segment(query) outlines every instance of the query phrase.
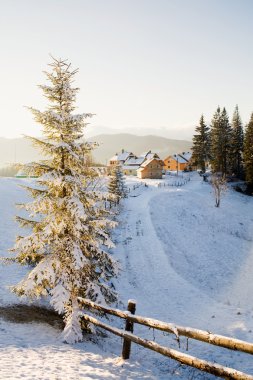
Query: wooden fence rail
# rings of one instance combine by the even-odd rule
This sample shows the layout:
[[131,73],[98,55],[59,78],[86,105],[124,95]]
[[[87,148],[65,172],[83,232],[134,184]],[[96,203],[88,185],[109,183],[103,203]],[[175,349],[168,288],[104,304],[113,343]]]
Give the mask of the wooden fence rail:
[[157,320],[136,315],[131,314],[131,306],[129,311],[122,311],[118,309],[111,308],[97,304],[87,299],[79,298],[78,301],[81,306],[89,307],[96,310],[112,315],[116,316],[132,323],[131,328],[126,331],[110,326],[102,322],[97,319],[86,314],[82,315],[85,320],[115,334],[124,338],[124,341],[122,355],[123,358],[129,358],[130,350],[130,346],[128,343],[128,348],[129,350],[127,354],[124,353],[124,345],[128,342],[133,342],[176,360],[183,364],[194,367],[198,369],[226,379],[249,380],[253,380],[253,376],[239,371],[203,360],[160,345],[154,342],[139,337],[133,334],[133,323],[137,323],[148,327],[175,334],[177,338],[181,335],[186,337],[233,350],[239,351],[250,354],[253,354],[253,344],[248,342],[215,334],[205,331],[188,327],[179,326],[171,323],[167,323]]
[[136,315],[132,315],[127,312],[116,309],[111,308],[97,304],[89,300],[79,298],[78,300],[81,305],[87,306],[105,313],[113,315],[124,319],[128,319],[134,323],[137,323],[152,328],[177,335],[178,336],[184,336],[193,339],[205,342],[209,344],[220,346],[226,348],[243,352],[250,354],[253,354],[253,344],[240,340],[212,333],[207,331],[176,325],[171,323],[167,323],[157,320]]

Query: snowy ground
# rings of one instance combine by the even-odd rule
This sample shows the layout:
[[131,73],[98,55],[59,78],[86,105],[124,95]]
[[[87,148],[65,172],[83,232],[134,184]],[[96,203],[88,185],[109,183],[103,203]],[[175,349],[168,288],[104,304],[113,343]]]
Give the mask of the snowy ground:
[[[192,327],[199,328],[249,341],[253,340],[253,280],[253,199],[230,190],[221,201],[221,208],[215,208],[211,189],[197,174],[193,174],[190,181],[170,177],[164,181],[146,180],[147,186],[140,185],[142,181],[130,176],[127,183],[131,190],[119,216],[119,224],[113,235],[117,245],[112,252],[115,258],[121,262],[122,271],[116,283],[122,302],[126,305],[128,298],[137,299],[137,314]],[[133,344],[131,360],[124,363],[118,357],[121,351],[121,339],[109,334],[95,343],[95,337],[89,338],[83,343],[72,346],[62,344],[59,338],[60,331],[46,323],[19,324],[0,319],[0,379],[179,379],[208,379],[213,377],[187,367]],[[14,203],[26,199],[25,191],[17,186],[22,180],[0,179],[0,207],[1,213],[0,234],[0,255],[7,256],[7,248],[11,247],[18,229],[13,220],[15,213]],[[253,374],[253,360],[248,354],[241,354],[190,340],[189,345],[189,354],[193,355]],[[8,291],[7,286],[17,282],[26,270],[15,266],[0,266],[0,305],[17,302],[16,298]],[[154,340],[164,345],[178,349],[178,343],[173,336],[152,331],[136,325],[135,334]],[[180,339],[180,349],[186,351],[186,339]],[[123,323],[112,319],[111,323],[123,328]],[[164,182],[170,186],[163,186]]]

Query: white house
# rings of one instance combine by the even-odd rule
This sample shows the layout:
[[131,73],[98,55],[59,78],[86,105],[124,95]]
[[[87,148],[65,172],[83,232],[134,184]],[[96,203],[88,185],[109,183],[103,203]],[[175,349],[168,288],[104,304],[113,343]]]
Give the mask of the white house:
[[110,158],[109,162],[109,166],[119,165],[123,165],[127,159],[131,158],[135,158],[136,156],[131,152],[127,152],[122,149],[122,152],[118,154],[117,152],[112,158]]

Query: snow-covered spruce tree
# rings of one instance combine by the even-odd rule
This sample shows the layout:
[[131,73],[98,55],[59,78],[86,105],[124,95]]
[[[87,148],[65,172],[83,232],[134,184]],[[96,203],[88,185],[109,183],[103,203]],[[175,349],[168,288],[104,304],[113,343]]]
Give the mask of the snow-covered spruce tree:
[[220,171],[221,169],[222,153],[222,149],[221,151],[222,144],[221,139],[222,141],[221,130],[221,111],[219,106],[213,116],[211,123],[211,132],[210,130],[211,138],[211,152],[212,160],[211,158],[212,169],[216,172]]
[[204,116],[202,115],[200,119],[199,126],[197,126],[195,130],[196,134],[193,137],[192,157],[192,161],[194,165],[198,167],[204,172],[206,171],[206,164],[210,159],[210,133],[208,125],[207,127],[204,120]]
[[119,165],[115,165],[112,169],[109,178],[108,188],[108,192],[114,196],[115,202],[116,203],[118,204],[121,198],[126,196],[127,193],[125,183],[124,176]]
[[15,293],[32,299],[50,295],[50,303],[58,313],[64,315],[65,327],[62,338],[67,342],[71,343],[82,339],[82,334],[77,297],[86,297],[99,302],[110,302],[116,299],[115,293],[110,285],[110,280],[116,273],[116,265],[110,257],[100,246],[112,246],[107,230],[115,224],[107,219],[104,211],[100,204],[103,195],[93,189],[96,173],[87,164],[87,158],[94,146],[82,140],[83,135],[82,130],[91,114],[74,114],[77,88],[72,87],[73,78],[76,72],[71,70],[70,64],[60,60],[53,60],[50,72],[45,72],[50,84],[39,86],[50,104],[45,112],[30,107],[36,121],[43,126],[43,140],[31,138],[33,142],[49,158],[45,161],[33,164],[34,174],[39,176],[35,187],[26,187],[35,200],[20,206],[29,212],[29,218],[17,218],[22,227],[31,227],[31,235],[18,237],[14,249],[16,256],[15,261],[23,265],[31,264],[32,268],[25,278],[12,289]]
[[[120,197],[120,193],[118,187],[117,168],[115,165],[111,170],[110,172],[108,184],[107,189],[108,187],[108,192],[113,196],[112,200],[115,204],[117,203],[118,205]],[[111,206],[111,201],[110,203],[110,208]]]
[[211,124],[211,157],[212,157],[211,161],[212,167],[215,172],[220,172],[226,175],[231,171],[231,164],[230,160],[231,156],[231,125],[230,127],[228,116],[225,108],[224,107],[221,113],[219,106],[213,117]]
[[120,192],[120,197],[122,198],[126,198],[127,196],[127,188],[125,184],[125,177],[120,167],[118,167],[118,173],[117,171],[118,180],[118,184]]
[[231,161],[232,153],[231,139],[232,137],[232,130],[231,126],[229,122],[229,118],[226,110],[224,106],[221,114],[221,118],[223,134],[223,150],[222,169],[222,173],[225,174],[231,174],[232,172],[232,159]]
[[231,167],[232,171],[237,177],[242,178],[243,172],[242,158],[243,148],[243,138],[244,140],[243,128],[238,108],[238,106],[236,106],[233,116],[232,123],[231,144]]
[[244,146],[243,159],[244,163],[244,167],[246,176],[246,180],[248,184],[248,192],[253,195],[253,112],[250,119],[250,120],[246,127],[245,131]]

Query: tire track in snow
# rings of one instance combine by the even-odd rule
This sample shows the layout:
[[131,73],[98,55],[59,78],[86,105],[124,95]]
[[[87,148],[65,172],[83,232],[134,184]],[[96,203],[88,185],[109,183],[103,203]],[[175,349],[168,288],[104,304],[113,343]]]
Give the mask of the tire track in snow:
[[[202,183],[196,175],[196,180],[192,181],[183,188],[155,189],[149,188],[144,190],[139,197],[126,200],[126,211],[121,214],[122,224],[121,233],[128,241],[128,245],[116,247],[118,254],[123,263],[124,272],[119,281],[118,291],[126,299],[134,297],[137,301],[137,314],[144,315],[166,321],[202,329],[251,341],[250,329],[252,324],[252,318],[249,313],[241,314],[235,306],[215,299],[214,295],[197,286],[198,282],[190,282],[188,277],[177,271],[173,268],[168,249],[172,255],[181,255],[180,240],[167,239],[166,248],[157,233],[157,229],[167,223],[170,216],[170,211],[178,206],[175,202],[175,197],[182,200],[185,205],[193,208],[192,213],[192,221],[201,216],[200,224],[208,224],[205,219],[206,215],[198,214],[198,208],[202,206],[207,207],[210,220],[216,215],[217,226],[213,229],[208,227],[211,240],[218,231],[222,236],[233,240],[229,243],[228,252],[231,244],[238,244],[239,236],[246,242],[249,231],[244,230],[240,219],[235,223],[223,224],[223,206],[226,211],[229,221],[234,212],[230,206],[228,194],[222,202],[221,209],[217,210],[214,206],[210,185]],[[250,373],[253,369],[251,364],[246,355],[191,341],[190,346],[190,353],[207,360],[218,362]],[[184,220],[180,216],[184,211],[182,206],[178,213],[171,213],[178,223],[184,225]],[[191,257],[188,257],[188,265],[193,277],[197,274]],[[186,236],[182,236],[183,246],[191,252],[192,247],[190,246]],[[195,371],[193,377],[208,379],[208,375]],[[165,207],[163,203],[166,197],[171,206],[165,216]],[[198,199],[200,206],[196,208],[192,202],[190,194]],[[227,270],[226,262],[223,251],[221,257],[222,268]],[[183,370],[179,376],[185,379],[189,378],[187,370]],[[158,340],[167,345],[166,338],[160,336]],[[147,359],[150,363],[154,362],[152,356],[147,354]],[[208,265],[201,268],[207,273],[210,269]],[[162,359],[158,359],[157,366],[163,363]],[[137,325],[136,331],[144,333]],[[137,351],[140,357],[144,357],[141,352]],[[167,374],[172,372],[166,367]],[[192,231],[192,240],[196,239]],[[250,270],[246,277],[250,279]],[[243,202],[243,198],[240,202],[240,209]],[[171,238],[174,230],[171,230]],[[143,233],[139,233],[140,228]],[[190,230],[185,230],[190,234]]]
[[[159,202],[159,195],[165,193],[169,194],[177,190],[160,188],[162,189],[149,189],[142,193],[140,197],[125,201],[127,210],[123,217],[124,220],[121,233],[124,241],[128,240],[128,244],[124,246],[121,256],[124,261],[123,266],[125,272],[123,276],[124,288],[124,295],[127,290],[132,293],[125,296],[129,298],[136,298],[138,303],[138,313],[146,313],[148,316],[165,320],[163,321],[174,319],[176,309],[176,314],[188,313],[185,307],[186,299],[185,293],[187,289],[188,302],[198,308],[203,301],[203,297],[209,301],[209,297],[203,294],[191,284],[178,275],[170,263],[161,241],[158,237],[154,226],[150,209],[151,202]],[[150,306],[151,301],[159,306]]]

